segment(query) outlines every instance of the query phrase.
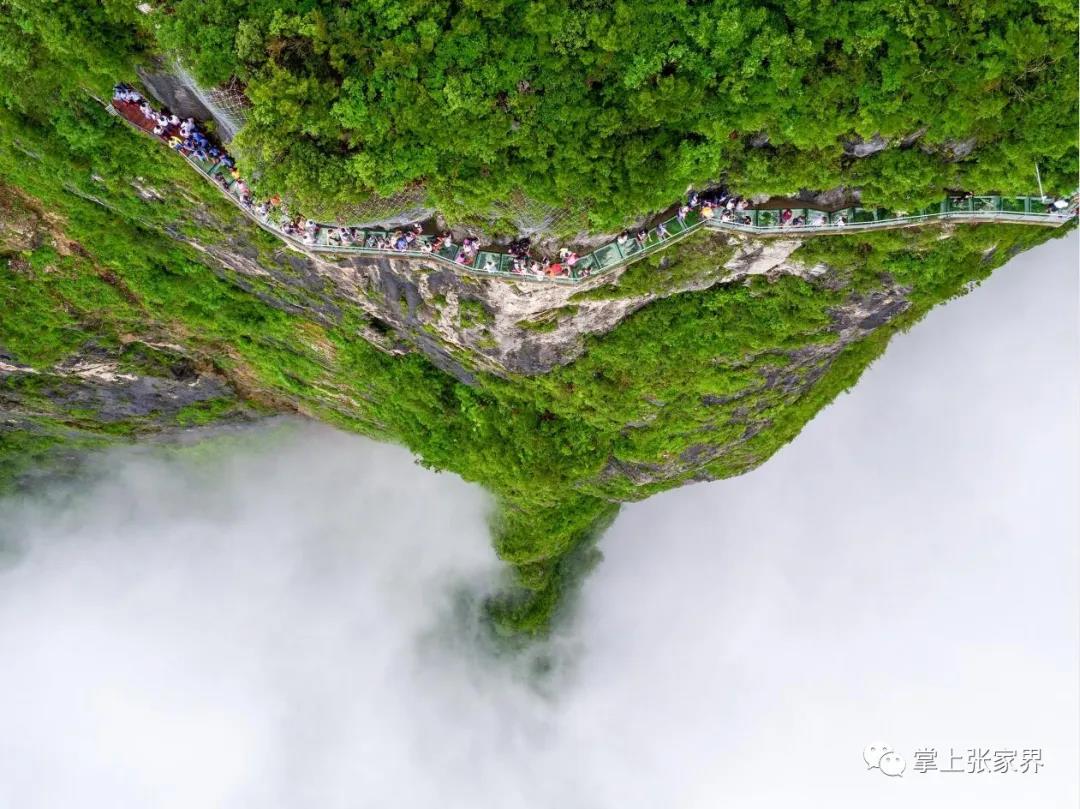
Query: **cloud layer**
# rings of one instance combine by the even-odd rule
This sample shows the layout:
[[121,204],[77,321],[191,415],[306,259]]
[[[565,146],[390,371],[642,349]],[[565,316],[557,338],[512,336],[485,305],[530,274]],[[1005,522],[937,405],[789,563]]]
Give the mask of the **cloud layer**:
[[[162,807],[538,809],[696,807],[1073,805],[1076,797],[1077,652],[1077,383],[1075,236],[1018,258],[976,293],[932,314],[774,460],[742,479],[682,489],[627,508],[603,542],[606,560],[589,581],[575,626],[547,649],[561,668],[539,686],[513,661],[492,658],[469,634],[475,601],[498,580],[484,525],[487,499],[475,488],[415,466],[404,451],[307,425],[279,426],[170,458],[146,450],[103,455],[96,478],[0,505],[0,536],[11,547],[0,559],[0,807]],[[864,769],[862,747],[878,739],[906,754],[920,747],[1044,748],[1045,767],[1038,775],[916,774],[891,779]]]

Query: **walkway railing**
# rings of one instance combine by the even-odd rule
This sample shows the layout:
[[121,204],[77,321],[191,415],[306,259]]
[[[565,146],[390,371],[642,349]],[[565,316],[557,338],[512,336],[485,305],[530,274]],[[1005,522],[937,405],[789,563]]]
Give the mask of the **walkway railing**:
[[[1059,210],[1050,209],[1038,196],[981,196],[947,199],[913,212],[900,213],[883,208],[852,207],[831,212],[808,208],[724,210],[715,208],[709,217],[694,209],[682,218],[676,216],[647,231],[647,237],[642,243],[630,238],[618,239],[578,258],[572,267],[563,265],[563,275],[515,271],[513,255],[482,249],[465,261],[462,245],[435,251],[433,236],[418,235],[408,250],[369,246],[369,242],[385,240],[393,233],[382,229],[319,224],[317,238],[310,240],[296,237],[283,231],[284,216],[275,208],[262,215],[236,191],[239,183],[217,176],[218,166],[180,152],[181,156],[254,222],[300,252],[418,258],[473,275],[504,278],[519,281],[573,285],[620,268],[661,251],[701,229],[749,234],[759,237],[797,237],[805,235],[831,235],[917,226],[933,221],[986,222],[1015,223],[1059,227],[1077,215],[1077,199],[1075,194],[1069,206]],[[111,105],[106,105],[109,112],[142,133],[151,135],[121,114]],[[350,243],[342,243],[342,230],[348,229]]]

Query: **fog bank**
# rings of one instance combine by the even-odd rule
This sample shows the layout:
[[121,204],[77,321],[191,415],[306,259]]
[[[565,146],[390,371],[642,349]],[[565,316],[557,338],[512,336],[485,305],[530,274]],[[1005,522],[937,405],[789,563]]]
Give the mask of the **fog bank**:
[[[564,667],[541,689],[469,639],[469,615],[499,574],[486,533],[487,497],[476,488],[416,466],[405,451],[311,425],[277,426],[168,458],[149,450],[106,453],[95,477],[0,506],[0,675],[0,807],[110,809],[154,807],[580,809],[683,807],[995,807],[1075,805],[1077,796],[1077,410],[1076,234],[1021,256],[973,294],[931,314],[773,460],[744,478],[681,489],[626,508],[601,544],[607,558],[588,581],[577,619],[551,650]],[[879,739],[906,755],[917,748],[1043,748],[1044,767],[1038,774],[914,773],[893,779],[865,768],[862,747]]]

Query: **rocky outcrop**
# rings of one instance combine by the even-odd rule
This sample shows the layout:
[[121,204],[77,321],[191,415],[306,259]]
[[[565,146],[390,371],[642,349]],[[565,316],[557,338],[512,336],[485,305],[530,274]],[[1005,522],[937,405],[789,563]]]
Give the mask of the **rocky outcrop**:
[[[703,441],[691,445],[676,456],[657,462],[632,462],[611,457],[600,477],[606,480],[625,478],[638,487],[673,484],[681,480],[698,482],[716,479],[707,467],[713,461],[726,456],[737,456],[740,447],[756,435],[772,426],[770,419],[754,404],[766,390],[795,402],[814,388],[836,359],[848,347],[910,309],[909,289],[890,284],[884,288],[867,294],[852,293],[844,303],[831,311],[833,339],[788,352],[768,352],[771,356],[783,361],[764,374],[760,385],[729,396],[703,396],[701,403],[707,408],[747,402],[735,410],[741,432],[734,440],[724,443]],[[828,283],[827,268],[799,268],[796,264],[785,267],[801,277],[817,277],[816,283]],[[748,471],[766,459],[749,456],[741,472]],[[787,271],[778,265],[773,272]],[[748,356],[746,362],[751,363],[757,357]],[[705,435],[713,428],[706,426]]]
[[[650,292],[626,295],[619,291],[619,280],[629,267],[573,286],[477,277],[418,259],[382,257],[336,257],[321,253],[302,254],[285,248],[268,256],[237,240],[215,245],[193,243],[237,283],[268,304],[293,313],[301,311],[322,322],[338,322],[344,310],[363,312],[367,319],[361,336],[392,354],[415,350],[423,352],[436,366],[469,383],[475,369],[503,375],[545,373],[582,355],[587,337],[609,332],[634,312],[660,298],[733,282],[750,275],[807,274],[815,270],[786,262],[802,242],[797,239],[758,240],[732,235],[716,237],[718,246],[733,248],[731,257],[673,284],[659,283]],[[284,289],[303,290],[302,304]],[[272,286],[280,286],[284,293],[275,295]]]
[[891,145],[890,141],[879,134],[875,134],[874,136],[867,140],[860,138],[854,138],[844,143],[844,153],[849,156],[859,158],[864,158],[885,150]]
[[97,424],[106,425],[128,422],[132,431],[158,432],[183,425],[182,413],[215,403],[220,411],[235,403],[237,417],[246,411],[231,384],[218,374],[199,368],[181,351],[154,349],[155,372],[141,372],[131,360],[132,351],[125,355],[88,344],[83,350],[47,368],[34,368],[17,362],[0,348],[0,411],[8,418],[49,418],[55,415],[69,417],[74,414]]

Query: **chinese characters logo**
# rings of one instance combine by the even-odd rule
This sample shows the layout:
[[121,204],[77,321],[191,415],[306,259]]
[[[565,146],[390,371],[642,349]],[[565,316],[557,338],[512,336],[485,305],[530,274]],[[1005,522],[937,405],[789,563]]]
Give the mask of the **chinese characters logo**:
[[[931,746],[916,749],[911,757],[913,772],[921,774],[933,772],[979,774],[1037,773],[1043,767],[1043,753],[1041,748],[998,749],[976,747],[955,749],[949,747],[947,756]],[[907,766],[907,759],[885,743],[876,742],[864,747],[863,757],[868,769],[879,769],[885,776],[901,778]]]

